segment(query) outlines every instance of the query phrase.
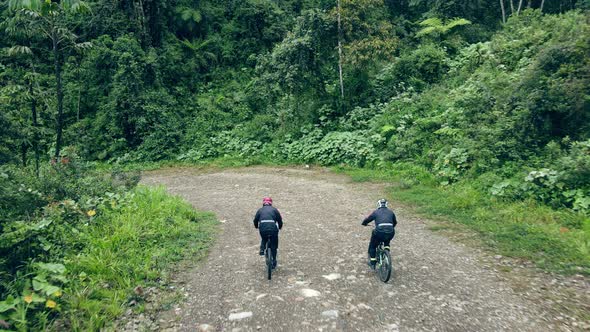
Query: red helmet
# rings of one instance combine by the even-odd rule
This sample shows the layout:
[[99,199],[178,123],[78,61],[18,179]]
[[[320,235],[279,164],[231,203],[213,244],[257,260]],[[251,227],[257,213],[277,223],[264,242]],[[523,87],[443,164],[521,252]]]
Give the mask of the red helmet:
[[272,202],[272,198],[268,197],[264,197],[263,200],[263,205],[272,205],[273,201]]

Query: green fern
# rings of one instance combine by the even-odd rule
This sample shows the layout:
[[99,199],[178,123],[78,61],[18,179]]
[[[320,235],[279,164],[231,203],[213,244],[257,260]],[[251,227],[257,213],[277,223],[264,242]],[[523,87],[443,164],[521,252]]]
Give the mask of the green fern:
[[463,18],[455,18],[445,22],[438,18],[434,17],[425,20],[419,23],[419,25],[425,27],[416,34],[417,37],[429,36],[435,34],[441,35],[445,35],[455,27],[467,25],[471,24],[471,21]]

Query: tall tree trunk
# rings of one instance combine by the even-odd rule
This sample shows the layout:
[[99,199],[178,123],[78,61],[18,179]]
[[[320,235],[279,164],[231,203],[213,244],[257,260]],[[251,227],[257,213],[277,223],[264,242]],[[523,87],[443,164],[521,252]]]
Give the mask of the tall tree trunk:
[[338,26],[338,40],[339,68],[339,79],[341,94],[341,98],[344,99],[343,75],[342,70],[342,55],[341,34],[341,18],[340,14],[341,14],[340,0],[338,0],[337,4],[338,8],[337,16]]
[[27,166],[27,155],[28,147],[26,143],[27,142],[22,142],[21,145],[21,156],[23,168]]
[[143,0],[138,0],[136,4],[134,0],[134,8],[137,22],[138,26],[141,36],[142,48],[146,49],[151,45],[151,41],[146,21],[147,21],[146,17],[146,13],[144,5]]
[[56,131],[57,133],[55,155],[56,160],[59,159],[62,142],[63,118],[63,91],[61,77],[61,68],[60,57],[59,42],[56,28],[52,31],[54,62],[54,66],[56,82],[57,104]]
[[80,119],[80,115],[81,97],[81,89],[82,83],[80,75],[81,65],[81,58],[78,63],[77,73],[78,79],[78,89],[77,108],[77,120],[79,123]]
[[527,2],[527,8],[529,8],[530,10],[532,3],[532,2],[533,1],[529,0]]
[[513,0],[510,0],[511,15],[512,15],[516,12],[515,11]]
[[522,6],[523,0],[519,0],[519,3],[517,11],[517,16],[518,16],[521,10]]
[[39,144],[37,116],[36,105],[36,99],[33,93],[33,83],[31,80],[30,84],[29,89],[31,97],[31,117],[33,128],[33,146],[35,158],[35,173],[38,178],[39,176]]
[[504,0],[500,0],[501,9],[502,15],[502,22],[505,23],[506,23],[506,14],[504,4]]
[[543,9],[545,0],[542,0],[540,6],[540,10],[542,13]]

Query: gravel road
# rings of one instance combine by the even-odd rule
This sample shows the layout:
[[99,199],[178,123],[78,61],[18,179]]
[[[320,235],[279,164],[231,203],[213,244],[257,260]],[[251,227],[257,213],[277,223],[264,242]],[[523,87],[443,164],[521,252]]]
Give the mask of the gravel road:
[[[320,169],[288,169],[255,167],[204,174],[192,169],[163,170],[144,174],[142,182],[149,185],[165,185],[170,192],[181,196],[198,209],[213,211],[222,223],[218,239],[206,260],[193,269],[176,277],[183,290],[184,302],[158,317],[159,329],[170,331],[550,331],[570,331],[578,328],[555,322],[545,307],[521,295],[502,274],[487,264],[483,253],[429,230],[428,222],[411,214],[409,210],[394,201],[390,204],[398,217],[397,235],[392,242],[392,256],[395,272],[389,283],[385,284],[366,266],[366,251],[371,228],[360,226],[361,219],[372,210],[384,191],[384,185],[351,183],[345,178]],[[278,266],[271,281],[265,279],[264,259],[258,255],[259,236],[252,223],[253,214],[261,205],[261,198],[269,194],[284,217],[284,227],[280,234]]]

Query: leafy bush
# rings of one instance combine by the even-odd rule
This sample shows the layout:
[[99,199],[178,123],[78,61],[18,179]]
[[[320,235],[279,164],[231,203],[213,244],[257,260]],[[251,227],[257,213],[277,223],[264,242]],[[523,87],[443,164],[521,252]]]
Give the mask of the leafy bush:
[[[530,198],[549,205],[555,208],[569,208],[582,213],[590,213],[590,184],[588,179],[590,167],[590,141],[582,141],[580,142],[573,142],[568,150],[557,152],[553,151],[548,153],[562,155],[551,163],[551,168],[532,169],[526,176],[516,175],[509,179],[499,181],[491,187],[490,192],[493,196],[516,199],[523,199]],[[554,144],[550,144],[551,149],[555,150]]]
[[[37,224],[44,232],[37,232],[38,238],[30,237],[29,242],[36,242],[41,238],[48,239],[41,244],[48,253],[34,256],[16,271],[3,277],[0,286],[0,319],[19,330],[42,330],[51,329],[96,330],[103,328],[121,313],[122,307],[134,298],[141,302],[141,295],[134,294],[134,286],[144,287],[165,278],[168,265],[190,253],[202,255],[211,242],[214,229],[214,217],[209,214],[198,213],[182,200],[168,196],[163,189],[152,189],[140,188],[128,193],[107,193],[102,197],[96,197],[84,204],[94,206],[89,210],[82,209],[72,200],[48,207],[53,210],[45,213],[45,217]],[[52,227],[57,227],[60,236],[53,241],[49,238],[52,232],[47,231]],[[41,263],[41,261],[50,261],[59,263]],[[60,250],[52,250],[55,245]]]
[[178,156],[176,160],[187,161],[197,161],[205,159],[226,156],[238,156],[242,157],[262,154],[265,148],[265,144],[257,140],[254,140],[237,136],[234,131],[223,131],[218,134],[209,138],[207,142],[196,148],[192,148],[186,152]]
[[390,65],[384,67],[376,78],[373,88],[379,100],[386,100],[402,92],[410,90],[415,91],[423,91],[428,85],[439,82],[448,69],[448,56],[444,50],[432,44],[423,44],[411,52],[406,53]]
[[38,179],[26,170],[2,165],[0,169],[0,201],[3,206],[0,210],[0,274],[2,278],[0,289],[0,320],[9,320],[17,329],[42,328],[60,312],[63,302],[60,298],[63,288],[67,282],[63,265],[66,256],[76,253],[87,245],[88,239],[84,234],[87,229],[96,222],[96,218],[106,212],[126,204],[127,197],[123,193],[137,183],[138,176],[129,177],[118,171],[112,175],[96,173],[77,157],[74,149],[69,147],[64,149],[64,156],[57,161],[42,165]]
[[446,184],[445,185],[458,180],[461,176],[469,167],[470,157],[466,149],[460,148],[453,148],[447,153],[442,153],[438,158],[434,166],[434,170],[436,171],[438,176],[444,179],[442,184]]
[[280,145],[278,153],[285,160],[301,162],[311,162],[318,163],[322,165],[329,165],[344,164],[358,166],[363,166],[373,162],[378,159],[375,149],[368,132],[361,131],[349,132],[331,132],[324,136],[321,130],[317,129],[313,129],[297,140],[288,141]]

